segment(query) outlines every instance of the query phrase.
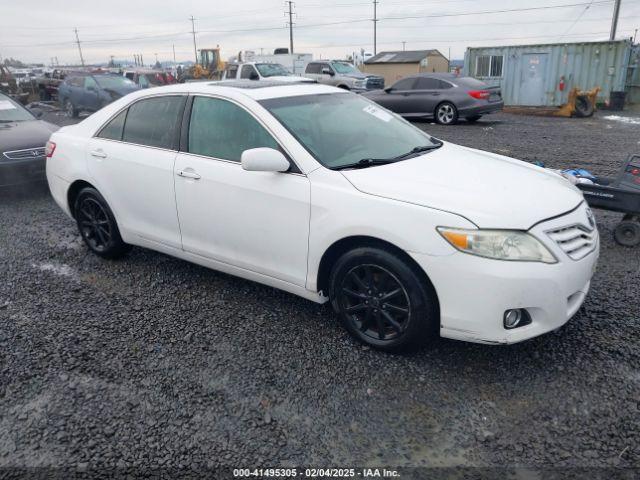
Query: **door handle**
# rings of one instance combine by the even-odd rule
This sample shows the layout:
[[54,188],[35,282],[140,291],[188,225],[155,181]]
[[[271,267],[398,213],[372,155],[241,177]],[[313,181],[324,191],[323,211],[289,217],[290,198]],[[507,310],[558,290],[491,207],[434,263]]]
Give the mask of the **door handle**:
[[197,180],[201,179],[201,175],[193,171],[189,171],[181,170],[177,173],[178,176],[195,180]]
[[97,158],[106,158],[107,156],[108,155],[101,150],[95,150],[90,152],[90,155]]

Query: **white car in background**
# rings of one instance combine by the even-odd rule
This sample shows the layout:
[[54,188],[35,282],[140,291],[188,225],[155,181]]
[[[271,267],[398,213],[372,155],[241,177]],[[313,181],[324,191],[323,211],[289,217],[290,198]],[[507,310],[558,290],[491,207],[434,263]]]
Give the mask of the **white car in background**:
[[245,81],[233,84],[189,83],[136,92],[114,102],[77,125],[65,127],[53,134],[48,145],[47,177],[55,201],[76,222],[88,249],[105,258],[120,257],[133,245],[149,248],[221,271],[266,284],[320,303],[329,300],[349,332],[361,341],[384,350],[401,350],[437,336],[494,344],[515,343],[558,328],[574,315],[586,296],[599,252],[598,230],[581,193],[560,176],[520,161],[439,141],[390,112],[353,93],[328,86]]
[[262,62],[234,62],[226,65],[225,70],[222,77],[222,81],[235,80],[246,80],[261,81],[265,80],[283,82],[290,82],[294,83],[305,82],[314,83],[314,80],[297,75],[295,75],[282,65],[278,63]]

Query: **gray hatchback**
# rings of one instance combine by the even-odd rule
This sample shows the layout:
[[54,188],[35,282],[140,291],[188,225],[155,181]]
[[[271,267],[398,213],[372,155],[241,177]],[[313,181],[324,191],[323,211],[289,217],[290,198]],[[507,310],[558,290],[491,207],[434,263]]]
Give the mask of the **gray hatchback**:
[[424,73],[406,77],[383,90],[376,90],[362,94],[386,108],[407,118],[414,118],[435,119],[438,123],[447,125],[456,123],[460,117],[465,117],[467,121],[474,122],[480,119],[482,115],[491,113],[501,110],[504,105],[499,87],[491,87],[479,80],[469,77],[461,77],[454,74],[436,73],[428,74]]

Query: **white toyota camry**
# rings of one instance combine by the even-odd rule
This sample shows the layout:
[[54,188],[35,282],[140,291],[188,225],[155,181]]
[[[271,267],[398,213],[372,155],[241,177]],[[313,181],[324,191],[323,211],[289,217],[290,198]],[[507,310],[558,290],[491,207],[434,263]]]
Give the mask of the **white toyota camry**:
[[76,223],[90,251],[107,259],[122,256],[133,245],[149,248],[231,274],[279,288],[317,302],[330,301],[347,330],[358,339],[379,349],[394,350],[415,346],[434,336],[497,344],[522,341],[560,327],[576,313],[586,296],[599,253],[598,229],[581,193],[559,175],[517,160],[437,140],[392,113],[355,94],[327,86],[246,81],[233,84],[191,83],[140,91],[124,97],[76,125],[65,127],[53,134],[47,146],[47,177],[54,200]]

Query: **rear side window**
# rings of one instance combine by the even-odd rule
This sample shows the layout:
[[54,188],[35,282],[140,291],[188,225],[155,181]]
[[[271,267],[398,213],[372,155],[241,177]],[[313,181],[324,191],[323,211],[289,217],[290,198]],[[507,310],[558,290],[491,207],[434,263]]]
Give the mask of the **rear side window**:
[[72,77],[67,80],[67,83],[73,86],[80,87],[82,87],[84,83],[84,77]]
[[309,63],[306,68],[306,69],[305,73],[312,74],[319,74],[321,73],[321,69],[320,64],[316,63]]
[[260,123],[244,109],[228,101],[219,99],[203,97],[196,97],[193,102],[189,128],[188,145],[188,152],[196,154],[226,160],[239,161],[244,150],[261,147],[266,147],[278,149],[279,145]]
[[440,89],[441,82],[437,79],[425,77],[421,77],[417,79],[415,89],[423,90],[427,90]]
[[156,97],[138,101],[129,108],[124,128],[123,141],[136,144],[169,149],[176,149],[178,127],[180,122],[181,114],[186,97],[182,96],[168,96],[164,97]]
[[440,86],[438,87],[441,89],[448,89],[453,87],[453,85],[448,82],[441,80],[439,82]]
[[97,90],[98,86],[95,80],[91,77],[85,77],[84,88],[87,88],[92,87]]
[[226,78],[233,79],[235,79],[237,76],[238,66],[231,66],[227,68]]
[[97,137],[105,139],[116,140],[120,141],[122,138],[127,110],[124,110],[115,117],[104,127],[102,129],[97,136]]

